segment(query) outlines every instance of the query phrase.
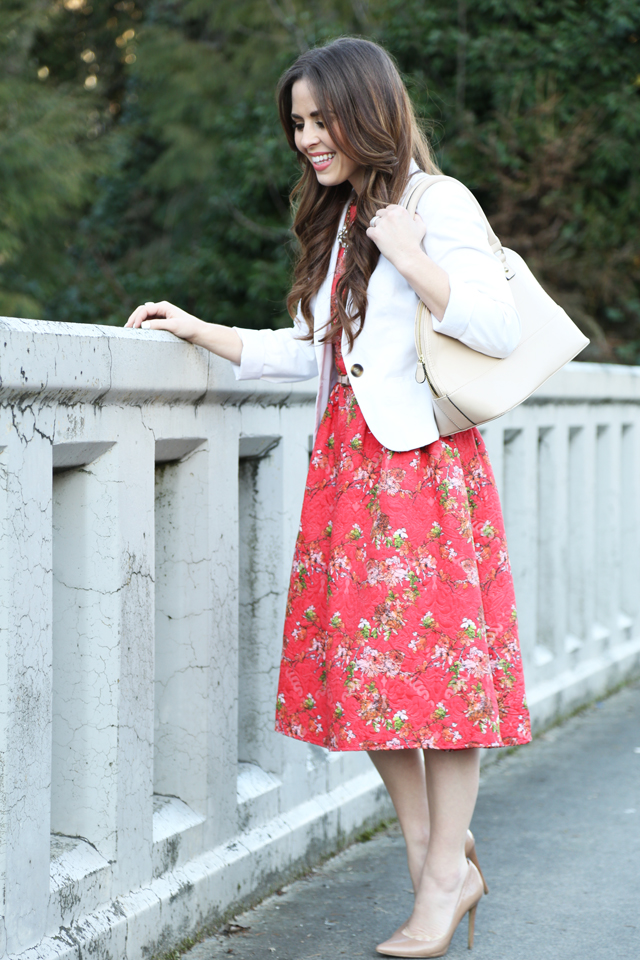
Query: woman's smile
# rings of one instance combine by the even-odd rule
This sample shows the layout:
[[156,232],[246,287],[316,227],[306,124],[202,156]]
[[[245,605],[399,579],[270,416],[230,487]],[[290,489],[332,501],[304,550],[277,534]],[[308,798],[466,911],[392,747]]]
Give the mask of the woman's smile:
[[307,155],[311,161],[315,169],[319,171],[327,169],[337,154],[334,152],[327,152],[325,153],[319,153],[315,154],[309,153]]

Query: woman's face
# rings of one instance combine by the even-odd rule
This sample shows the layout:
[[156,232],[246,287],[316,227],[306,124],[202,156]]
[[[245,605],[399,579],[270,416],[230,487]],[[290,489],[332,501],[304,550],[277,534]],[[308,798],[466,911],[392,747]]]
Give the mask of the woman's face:
[[292,85],[292,118],[296,147],[304,156],[308,157],[316,173],[318,181],[325,186],[335,186],[348,180],[358,193],[361,187],[364,167],[349,157],[336,146],[326,129],[310,88],[305,79],[300,79]]

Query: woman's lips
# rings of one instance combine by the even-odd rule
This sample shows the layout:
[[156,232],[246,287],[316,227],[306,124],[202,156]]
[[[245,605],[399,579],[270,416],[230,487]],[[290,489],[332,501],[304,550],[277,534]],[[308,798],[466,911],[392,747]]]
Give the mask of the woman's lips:
[[334,153],[321,153],[323,154],[308,155],[316,171],[322,171],[328,168],[336,154]]

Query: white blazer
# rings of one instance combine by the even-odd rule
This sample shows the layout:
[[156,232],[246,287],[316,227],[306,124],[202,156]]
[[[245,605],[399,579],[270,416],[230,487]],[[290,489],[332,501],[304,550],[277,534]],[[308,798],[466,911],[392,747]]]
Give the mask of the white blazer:
[[[414,342],[414,319],[418,298],[411,286],[382,254],[368,284],[368,306],[364,326],[350,353],[344,333],[341,346],[349,379],[369,429],[383,446],[394,451],[413,450],[435,441],[439,435],[428,385],[414,380],[417,360]],[[501,262],[489,248],[485,225],[471,197],[459,183],[449,180],[436,183],[419,199],[418,212],[427,226],[422,249],[449,274],[450,297],[443,319],[432,318],[435,329],[486,355],[503,358],[512,352],[520,340],[520,321]],[[319,375],[315,425],[316,433],[336,378],[332,344],[320,343],[330,317],[330,295],[339,246],[335,238],[328,273],[313,302],[314,342],[300,340],[307,323],[298,315],[292,327],[275,330],[236,329],[243,343],[240,365],[232,365],[237,379],[262,379],[274,382],[305,380]],[[412,163],[411,174],[419,169]]]

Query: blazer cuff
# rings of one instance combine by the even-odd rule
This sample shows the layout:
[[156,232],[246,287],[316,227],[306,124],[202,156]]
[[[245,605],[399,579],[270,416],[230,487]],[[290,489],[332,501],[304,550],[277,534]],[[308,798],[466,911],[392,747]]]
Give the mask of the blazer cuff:
[[449,274],[450,296],[442,321],[432,315],[433,328],[437,332],[459,340],[464,334],[468,327],[475,304],[476,294],[474,290],[462,280]]
[[240,364],[231,363],[236,380],[262,379],[265,361],[265,340],[260,330],[245,329],[234,327],[232,328],[238,334],[243,343]]

